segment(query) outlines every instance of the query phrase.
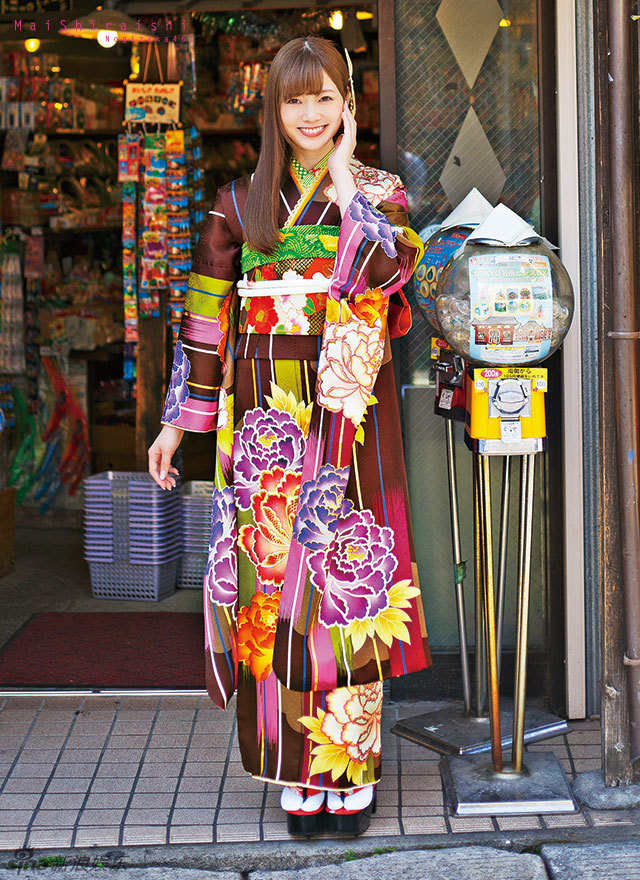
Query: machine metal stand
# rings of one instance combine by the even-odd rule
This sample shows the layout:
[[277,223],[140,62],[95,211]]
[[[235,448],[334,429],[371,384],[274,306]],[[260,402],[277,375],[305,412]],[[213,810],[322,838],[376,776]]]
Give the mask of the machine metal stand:
[[462,557],[458,510],[457,478],[455,457],[454,432],[453,420],[445,419],[450,512],[456,607],[461,663],[461,671],[464,707],[465,714],[471,714],[471,690],[468,645],[466,631],[464,592],[465,564]]
[[[480,496],[478,489],[478,460],[487,456],[473,456],[474,484],[475,641],[476,645],[475,699],[472,698],[470,667],[466,628],[464,592],[465,565],[461,548],[453,419],[445,418],[446,441],[456,610],[460,650],[463,706],[455,705],[400,721],[392,728],[392,732],[444,755],[469,755],[488,751],[491,747],[491,723],[487,711],[487,665],[485,645],[486,622],[483,572],[487,570],[483,560],[482,518],[479,512]],[[505,598],[511,468],[511,456],[504,456],[503,463],[497,585],[497,618],[494,629],[498,680],[500,675],[502,636]],[[539,709],[527,709],[524,721],[524,742],[529,743],[565,733],[569,728],[565,720]],[[512,720],[513,710],[509,701],[503,701],[499,719],[502,749],[510,747],[512,742]]]
[[488,456],[474,452],[474,480],[479,518],[479,554],[482,570],[482,603],[484,614],[489,694],[489,710],[491,745],[491,760],[483,754],[449,756],[441,758],[440,765],[446,794],[452,811],[455,815],[464,816],[573,812],[577,809],[558,759],[552,754],[529,753],[525,765],[524,758],[527,643],[535,463],[534,453],[521,455],[520,505],[519,515],[517,616],[515,691],[514,695],[512,760],[510,766],[504,767],[502,724],[498,687],[498,660],[496,630],[496,609],[494,592],[490,473]]

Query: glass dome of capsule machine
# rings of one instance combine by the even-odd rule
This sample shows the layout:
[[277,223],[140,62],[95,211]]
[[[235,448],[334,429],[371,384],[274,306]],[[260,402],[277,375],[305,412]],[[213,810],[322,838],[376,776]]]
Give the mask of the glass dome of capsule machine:
[[439,279],[435,297],[435,312],[437,323],[448,344],[469,363],[489,366],[527,366],[542,362],[559,347],[570,327],[574,306],[572,285],[566,269],[548,245],[540,237],[509,247],[472,239],[446,264]]

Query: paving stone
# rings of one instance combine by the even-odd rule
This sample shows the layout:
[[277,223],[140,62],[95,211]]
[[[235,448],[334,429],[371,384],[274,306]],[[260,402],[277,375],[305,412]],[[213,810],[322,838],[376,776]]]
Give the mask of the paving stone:
[[213,829],[211,825],[196,825],[178,826],[172,825],[170,829],[170,843],[174,844],[185,843],[211,843],[213,840]]
[[245,842],[257,842],[260,838],[260,833],[259,829],[256,825],[240,826],[233,824],[228,824],[218,823],[216,826],[216,839],[218,843],[223,843],[240,841]]
[[[171,867],[170,872],[171,880],[240,880],[241,874],[234,872],[213,872],[205,871],[195,868],[183,868]],[[166,867],[137,867],[135,868],[117,868],[117,874],[118,880],[166,880],[168,873]],[[114,874],[114,868],[98,868],[91,866],[89,870],[74,873],[90,876],[92,880],[113,880]],[[58,867],[38,867],[36,873],[39,878],[59,878],[66,873]],[[16,869],[0,869],[0,880],[16,880]],[[70,868],[72,872],[76,866],[71,864]]]
[[52,809],[80,809],[83,805],[84,800],[86,796],[84,792],[68,793],[61,793],[55,792],[51,794],[49,788],[41,801],[41,809],[47,810]]
[[634,821],[630,811],[622,810],[591,810],[586,812],[594,826],[603,826],[620,824],[623,825],[633,825]]
[[429,817],[438,816],[443,817],[444,810],[443,803],[437,804],[425,804],[407,807],[403,805],[401,811],[403,822],[408,819],[412,819],[418,817]]
[[131,785],[129,785],[127,790],[119,792],[97,792],[93,788],[84,805],[84,809],[90,810],[99,809],[123,809],[128,805],[130,793]]
[[453,816],[449,818],[451,830],[455,833],[484,832],[493,831],[493,824],[491,818],[487,817],[455,817]]
[[541,826],[540,820],[535,816],[511,816],[509,817],[499,817],[497,820],[500,830],[508,831],[515,830],[524,830],[539,829]]
[[0,810],[31,810],[35,809],[39,802],[41,795],[38,793],[13,793],[4,793],[0,795]]
[[24,845],[25,837],[25,829],[17,829],[15,830],[0,830],[0,849],[8,849],[8,850],[20,848]]
[[542,847],[541,854],[545,861],[552,880],[632,880],[638,876],[640,861],[640,842],[583,845],[546,845]]
[[601,759],[599,758],[581,759],[574,759],[574,764],[573,768],[576,774],[587,772],[597,772],[601,765]]
[[33,827],[30,833],[28,845],[33,848],[38,848],[53,847],[58,848],[70,846],[73,833],[73,828],[40,829]]
[[547,874],[541,859],[536,855],[511,853],[483,847],[466,847],[441,850],[397,852],[363,859],[358,859],[337,865],[328,865],[289,871],[255,871],[249,874],[250,880],[450,880],[454,877],[458,880],[547,880]]
[[408,818],[403,817],[403,826],[406,834],[447,834],[447,828],[445,819],[439,814],[430,816],[412,816]]
[[92,826],[77,827],[75,841],[75,847],[112,846],[117,846],[120,832],[119,826],[106,827]]
[[156,845],[166,843],[167,834],[167,830],[165,825],[152,826],[148,824],[142,825],[132,825],[124,827],[123,836],[123,844],[140,845]]
[[575,814],[568,814],[546,815],[542,819],[547,828],[558,828],[574,826],[586,826],[587,822],[585,818],[582,814],[579,813]]

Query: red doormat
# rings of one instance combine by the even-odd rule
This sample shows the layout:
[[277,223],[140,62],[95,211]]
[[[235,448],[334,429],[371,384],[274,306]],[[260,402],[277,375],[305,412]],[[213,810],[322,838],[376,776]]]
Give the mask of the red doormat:
[[50,612],[33,614],[0,651],[0,686],[174,688],[204,689],[204,617],[200,612]]

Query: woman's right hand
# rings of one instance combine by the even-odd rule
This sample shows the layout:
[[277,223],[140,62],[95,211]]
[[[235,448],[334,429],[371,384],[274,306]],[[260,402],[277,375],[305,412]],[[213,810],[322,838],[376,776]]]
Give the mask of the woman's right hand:
[[184,433],[182,429],[165,424],[148,451],[149,473],[156,483],[163,489],[170,489],[176,486],[176,480],[168,474],[179,474],[177,468],[171,466],[171,460],[182,439]]

